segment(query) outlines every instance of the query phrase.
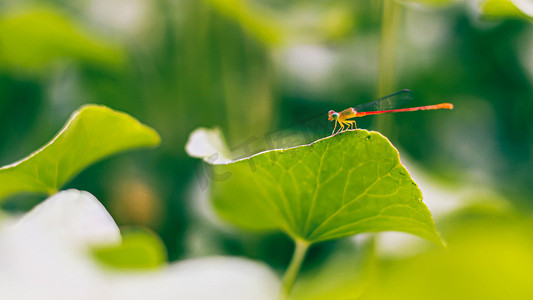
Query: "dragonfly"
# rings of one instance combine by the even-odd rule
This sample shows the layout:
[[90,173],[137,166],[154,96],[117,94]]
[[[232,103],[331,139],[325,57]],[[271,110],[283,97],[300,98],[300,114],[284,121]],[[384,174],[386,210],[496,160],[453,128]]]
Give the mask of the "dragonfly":
[[351,128],[356,129],[356,121],[348,119],[370,115],[374,115],[386,113],[391,113],[422,110],[453,109],[453,104],[449,103],[444,103],[433,105],[424,106],[399,109],[414,99],[413,94],[410,90],[402,90],[368,103],[362,104],[354,108],[348,108],[340,112],[336,112],[331,109],[328,113],[328,121],[335,121],[335,125],[332,134],[336,133],[337,123],[339,126],[337,133]]

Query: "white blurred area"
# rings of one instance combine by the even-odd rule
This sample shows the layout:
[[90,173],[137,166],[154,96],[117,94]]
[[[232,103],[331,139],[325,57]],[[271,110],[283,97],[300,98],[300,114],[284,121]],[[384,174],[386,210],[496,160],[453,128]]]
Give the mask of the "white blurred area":
[[13,228],[14,231],[19,231],[29,233],[36,229],[43,230],[59,241],[68,241],[80,247],[85,247],[88,245],[109,244],[120,243],[121,238],[119,229],[112,217],[108,214],[104,206],[91,194],[87,192],[75,190],[68,190],[59,193],[51,197],[34,208],[20,219]]
[[283,73],[290,90],[296,93],[304,93],[306,96],[321,95],[329,93],[328,87],[328,83],[333,74],[335,65],[336,55],[333,50],[321,45],[306,44],[308,45],[298,45],[279,50],[278,56],[279,64],[282,68]]
[[154,2],[147,0],[91,0],[86,3],[88,13],[94,21],[108,28],[110,28],[125,36],[132,37],[139,34],[147,28],[153,20],[154,16]]
[[110,296],[105,289],[99,288],[107,284],[97,266],[88,259],[88,246],[97,242],[120,242],[120,234],[117,226],[99,202],[90,194],[73,190],[59,193],[45,201],[15,223],[3,221],[0,235],[0,299],[32,299],[105,299]]
[[0,299],[32,300],[93,299],[127,300],[144,299],[272,299],[276,297],[279,286],[278,278],[266,265],[246,259],[223,257],[205,258],[183,261],[152,271],[129,273],[112,272],[101,267],[91,256],[90,247],[95,245],[114,244],[121,242],[120,231],[116,224],[100,202],[91,193],[75,190],[60,192],[46,200],[18,220],[4,217],[0,224]]
[[529,0],[511,0],[512,3],[524,13],[529,16],[532,17],[533,17],[533,1]]
[[160,300],[183,299],[195,299],[199,300],[220,299],[243,300],[254,299],[261,300],[276,299],[279,288],[278,280],[271,270],[264,264],[245,259],[226,257],[213,257],[188,260],[171,265],[163,271],[144,274],[126,274],[110,277],[110,283],[115,299],[156,299]]

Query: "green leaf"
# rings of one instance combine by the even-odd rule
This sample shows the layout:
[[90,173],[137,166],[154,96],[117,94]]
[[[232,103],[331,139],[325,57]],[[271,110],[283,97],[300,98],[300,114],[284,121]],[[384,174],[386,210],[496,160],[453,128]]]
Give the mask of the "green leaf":
[[48,144],[22,160],[11,165],[0,168],[0,200],[11,195],[30,192],[52,194],[56,192],[69,180],[87,166],[107,156],[130,149],[149,146],[157,146],[160,142],[160,138],[156,131],[142,124],[127,114],[111,110],[105,106],[87,105],[75,112],[62,130]]
[[159,267],[167,262],[167,258],[165,246],[159,237],[154,233],[148,230],[138,228],[134,228],[123,230],[122,235],[122,241],[120,245],[115,246],[101,247],[93,249],[93,253],[97,260],[105,265],[116,268],[125,269],[151,269]]
[[268,151],[230,163],[213,165],[211,187],[211,193],[215,208],[223,218],[242,228],[267,230],[281,229],[295,239],[316,242],[339,238],[364,232],[399,231],[411,233],[441,244],[429,211],[423,202],[421,192],[399,159],[398,151],[380,133],[358,130],[346,132],[318,140],[312,144],[285,149]]
[[121,50],[107,41],[85,29],[59,10],[49,7],[45,8],[35,7],[17,11],[5,13],[0,16],[0,69],[16,70],[31,73],[42,73],[52,63],[61,59],[69,59],[94,64],[109,66],[115,66],[122,63],[124,56]]
[[482,14],[489,17],[500,18],[516,18],[533,20],[533,3],[526,0],[486,0],[479,2],[479,8]]

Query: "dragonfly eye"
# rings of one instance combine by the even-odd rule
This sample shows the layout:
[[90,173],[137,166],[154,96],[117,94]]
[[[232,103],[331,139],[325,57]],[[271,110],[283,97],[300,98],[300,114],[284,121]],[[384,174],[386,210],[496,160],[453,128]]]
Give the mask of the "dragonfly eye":
[[332,110],[331,109],[328,113],[328,120],[330,121],[337,120],[339,118],[339,114],[336,112]]

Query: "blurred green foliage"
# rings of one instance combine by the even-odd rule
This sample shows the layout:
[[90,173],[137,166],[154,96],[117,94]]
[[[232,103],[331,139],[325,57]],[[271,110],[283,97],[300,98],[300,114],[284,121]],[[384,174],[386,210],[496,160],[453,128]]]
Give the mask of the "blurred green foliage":
[[[285,238],[274,235],[254,238],[220,229],[205,214],[200,204],[203,196],[198,173],[201,164],[185,155],[184,146],[188,135],[194,128],[219,126],[228,138],[229,149],[246,156],[242,143],[248,143],[253,152],[279,145],[289,146],[328,135],[332,130],[326,118],[328,109],[338,110],[374,99],[377,82],[377,58],[381,21],[377,1],[244,1],[233,7],[233,1],[164,0],[160,1],[79,0],[68,2],[55,0],[25,1],[0,2],[0,164],[8,164],[37,149],[59,130],[72,111],[87,103],[104,104],[114,109],[126,112],[155,128],[162,136],[162,146],[156,151],[141,151],[102,161],[84,171],[67,186],[90,191],[103,202],[120,225],[136,225],[150,227],[162,237],[171,261],[199,254],[191,242],[206,236],[212,237],[208,254],[236,254],[263,260],[279,270],[288,262],[291,246]],[[396,44],[396,87],[414,90],[416,105],[454,102],[454,112],[424,112],[395,115],[388,132],[401,154],[424,166],[430,177],[440,179],[451,188],[463,186],[482,186],[504,195],[510,203],[530,215],[533,177],[533,83],[533,30],[530,18],[514,17],[526,13],[505,1],[504,8],[485,0],[485,7],[472,7],[457,3],[437,8],[402,4]],[[508,248],[498,245],[496,236],[490,233],[493,227],[479,228],[472,243],[465,237],[449,241],[450,254],[435,250],[409,266],[379,266],[394,276],[404,276],[410,285],[421,274],[433,279],[421,293],[439,290],[435,282],[486,248],[491,250],[475,259],[475,268],[481,268],[487,259],[500,269],[506,266],[505,255],[495,255],[513,250],[526,260],[531,246],[526,235],[498,223],[493,232],[503,235]],[[322,243],[313,248],[306,262],[309,267],[320,266],[340,243]],[[3,203],[3,208],[10,211],[26,210],[40,200],[34,197],[25,197]],[[519,285],[520,265],[513,259],[505,271]],[[374,130],[375,117],[366,117],[357,122],[360,127]],[[395,282],[386,282],[383,294],[396,290]],[[495,283],[485,279],[494,273],[480,273],[479,282]],[[436,264],[422,270],[429,260]],[[271,144],[265,137],[274,137]]]
[[533,295],[533,279],[528,274],[533,265],[531,230],[531,219],[518,215],[488,214],[474,208],[455,216],[454,226],[446,233],[449,246],[448,251],[433,250],[413,258],[389,262],[375,275],[378,288],[372,291],[376,294],[365,298],[372,299],[494,299],[530,299]]
[[69,16],[52,8],[32,8],[13,12],[8,14],[4,12],[0,17],[0,68],[13,73],[40,73],[45,77],[47,68],[59,59],[66,59],[93,64],[98,64],[101,68],[114,67],[121,64],[123,60],[123,54],[121,49],[105,40],[90,33]]
[[121,269],[154,269],[162,266],[167,262],[166,251],[164,245],[158,236],[149,230],[137,228],[124,228],[121,230],[122,240],[120,245],[101,247],[93,249],[93,253],[99,262],[110,268]]

